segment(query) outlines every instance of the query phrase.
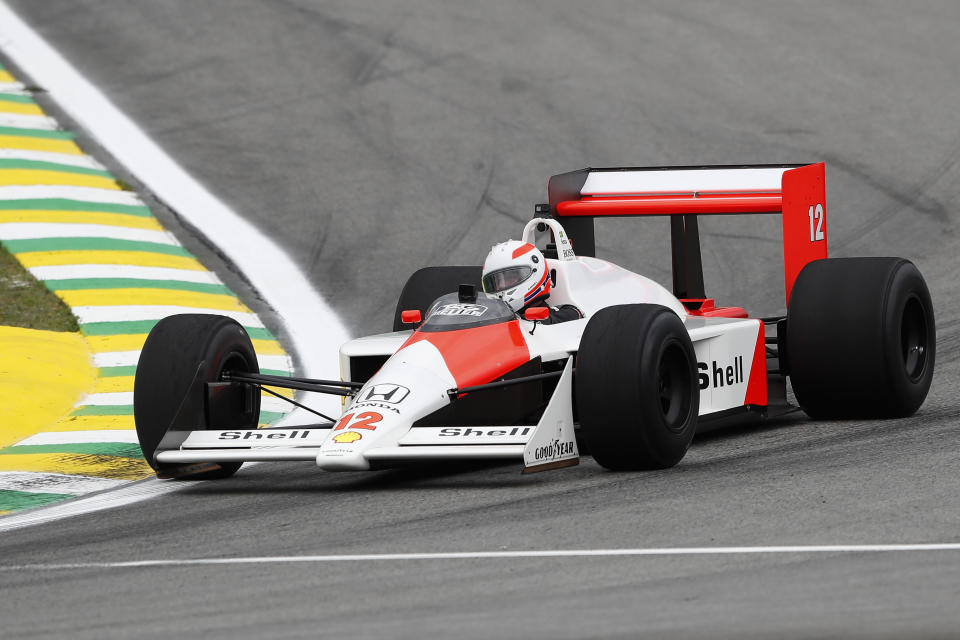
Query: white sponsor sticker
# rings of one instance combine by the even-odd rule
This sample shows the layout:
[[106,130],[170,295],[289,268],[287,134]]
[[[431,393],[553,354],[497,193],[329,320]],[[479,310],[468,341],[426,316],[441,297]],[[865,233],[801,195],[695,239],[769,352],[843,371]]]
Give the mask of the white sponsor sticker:
[[367,388],[360,392],[358,396],[358,402],[384,402],[392,404],[399,404],[406,398],[410,391],[407,387],[391,383],[378,383]]
[[182,448],[221,448],[302,447],[315,447],[320,445],[330,433],[330,429],[256,429],[252,430],[196,431],[192,432],[182,444]]
[[414,427],[399,442],[400,446],[409,445],[437,445],[490,444],[524,444],[528,441],[534,430],[533,424],[523,426],[504,426]]
[[524,455],[525,471],[535,471],[549,464],[577,464],[579,457],[574,428],[572,413],[572,357],[569,357],[556,389],[538,424],[535,432],[526,444]]
[[742,406],[746,401],[746,395],[750,380],[754,351],[759,343],[759,348],[763,350],[763,340],[757,335],[762,329],[762,322],[750,319],[720,324],[723,333],[707,339],[698,340],[694,338],[694,345],[698,362],[698,385],[700,389],[699,414],[703,415]]
[[434,312],[436,315],[447,316],[467,316],[480,317],[486,312],[487,308],[481,305],[462,303],[445,304]]

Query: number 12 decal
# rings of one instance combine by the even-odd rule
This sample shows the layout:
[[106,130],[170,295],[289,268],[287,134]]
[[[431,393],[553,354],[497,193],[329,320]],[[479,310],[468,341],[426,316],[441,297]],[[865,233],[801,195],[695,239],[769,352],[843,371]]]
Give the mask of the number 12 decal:
[[355,415],[353,412],[345,415],[339,420],[337,425],[333,430],[341,430],[346,428],[355,429],[376,430],[376,424],[382,420],[382,416],[379,412],[364,412],[356,415],[356,421],[351,422]]
[[810,242],[823,241],[825,238],[823,230],[824,214],[824,209],[822,204],[818,203],[809,207],[808,213],[810,221]]

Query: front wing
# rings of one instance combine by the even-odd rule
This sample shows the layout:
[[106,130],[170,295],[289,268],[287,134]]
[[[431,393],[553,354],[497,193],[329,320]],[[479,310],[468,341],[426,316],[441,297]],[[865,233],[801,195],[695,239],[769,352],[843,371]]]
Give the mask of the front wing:
[[[572,411],[572,356],[567,361],[550,401],[537,424],[500,426],[413,426],[399,440],[396,446],[373,448],[362,452],[363,456],[374,466],[388,466],[414,461],[509,459],[523,460],[524,473],[574,465],[579,462]],[[282,429],[168,431],[157,449],[155,462],[166,465],[260,461],[314,461],[323,469],[327,461],[318,457],[334,425],[328,425]]]

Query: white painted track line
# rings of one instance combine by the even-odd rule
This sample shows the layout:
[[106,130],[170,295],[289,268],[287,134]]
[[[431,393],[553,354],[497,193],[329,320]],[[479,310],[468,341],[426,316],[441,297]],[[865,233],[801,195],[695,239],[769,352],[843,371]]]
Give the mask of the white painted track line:
[[890,544],[771,546],[654,548],[529,550],[507,551],[488,551],[322,555],[139,560],[133,561],[58,563],[45,563],[4,566],[0,565],[0,571],[35,571],[101,568],[108,569],[176,567],[222,565],[399,561],[475,560],[529,559],[657,557],[753,555],[870,553],[941,552],[960,551],[960,543],[926,543],[922,544]]
[[133,391],[127,392],[113,392],[91,393],[80,399],[74,406],[98,406],[121,405],[133,405]]
[[66,474],[34,472],[22,472],[10,471],[0,473],[0,489],[4,489],[25,492],[71,494],[82,494],[116,488],[126,485],[127,481],[123,480]]
[[264,323],[253,313],[183,306],[149,305],[121,305],[119,306],[74,306],[71,310],[81,324],[116,321],[119,316],[128,321],[157,320],[176,314],[197,313],[213,313],[233,318],[246,327],[262,328]]
[[55,445],[68,443],[72,444],[79,443],[120,443],[139,444],[135,431],[131,429],[103,429],[101,430],[71,431],[43,432],[38,433],[16,443],[17,446],[32,445]]
[[[76,200],[84,202],[144,206],[135,192],[88,187],[67,186],[55,185],[37,185],[21,186],[0,186],[0,200],[45,199],[63,199]],[[4,7],[0,2],[0,24],[2,24],[3,11]]]
[[81,167],[102,170],[106,169],[98,161],[90,156],[30,150],[1,148],[0,151],[0,159],[14,159],[47,162],[64,165]]
[[127,351],[117,351],[93,353],[93,362],[95,367],[100,368],[122,366],[136,366],[139,360],[140,350],[131,350]]
[[[94,366],[99,368],[121,366],[135,366],[138,362],[140,353],[139,349],[130,351],[117,351],[93,353],[93,360]],[[258,363],[261,369],[280,370],[291,371],[291,366],[289,357],[285,355],[271,355],[257,354]]]
[[49,523],[71,517],[129,505],[191,487],[205,481],[164,481],[154,478],[150,478],[115,489],[93,494],[89,494],[77,499],[59,503],[46,507],[11,514],[0,518],[0,533],[31,526]]
[[48,238],[73,238],[77,237],[92,238],[107,238],[146,242],[175,246],[181,245],[169,232],[108,225],[86,224],[14,222],[12,223],[0,223],[0,239],[8,240]]
[[51,131],[59,128],[58,123],[52,118],[45,116],[4,113],[0,113],[0,126],[26,129],[45,130]]
[[224,284],[213,272],[159,267],[141,267],[132,265],[84,264],[82,265],[60,265],[32,267],[28,270],[37,278],[43,280],[54,280],[120,278],[151,280],[167,280],[208,284]]

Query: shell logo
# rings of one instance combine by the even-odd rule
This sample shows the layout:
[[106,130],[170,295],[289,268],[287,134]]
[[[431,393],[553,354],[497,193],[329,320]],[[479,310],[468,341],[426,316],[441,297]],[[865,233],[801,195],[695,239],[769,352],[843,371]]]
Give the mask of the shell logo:
[[362,439],[362,434],[355,432],[351,431],[347,431],[339,434],[333,437],[333,441],[337,443],[352,443]]

